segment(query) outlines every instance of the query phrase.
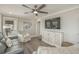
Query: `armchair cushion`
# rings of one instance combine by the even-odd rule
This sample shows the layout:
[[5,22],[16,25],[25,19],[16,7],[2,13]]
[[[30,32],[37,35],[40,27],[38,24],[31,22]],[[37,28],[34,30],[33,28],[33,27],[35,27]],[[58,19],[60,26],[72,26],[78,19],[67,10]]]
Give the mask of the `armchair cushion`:
[[3,54],[4,53],[6,49],[6,45],[5,44],[0,42],[0,54]]
[[13,46],[7,49],[6,54],[18,54],[23,52],[23,49],[18,40],[19,39],[13,39],[12,42],[13,45],[11,45]]

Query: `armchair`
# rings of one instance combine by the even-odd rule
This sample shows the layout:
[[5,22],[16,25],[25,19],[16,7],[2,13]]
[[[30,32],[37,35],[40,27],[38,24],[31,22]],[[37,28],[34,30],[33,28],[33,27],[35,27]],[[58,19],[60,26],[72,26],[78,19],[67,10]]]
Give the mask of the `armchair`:
[[[0,54],[21,54],[22,53],[23,55],[23,51],[24,51],[22,46],[21,46],[19,41],[18,38],[11,39],[12,45],[11,47],[8,47],[5,42],[6,42],[6,40],[1,32],[0,33]],[[3,42],[3,37],[5,40]],[[7,39],[8,39],[8,38],[7,37]]]

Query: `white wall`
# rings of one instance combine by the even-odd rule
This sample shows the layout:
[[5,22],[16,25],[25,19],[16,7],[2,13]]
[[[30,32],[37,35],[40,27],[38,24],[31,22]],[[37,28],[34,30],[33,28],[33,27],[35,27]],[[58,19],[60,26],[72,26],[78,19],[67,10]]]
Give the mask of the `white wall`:
[[[68,41],[74,43],[75,43],[79,42],[79,9],[76,9],[69,11],[61,13],[60,13],[53,15],[48,16],[41,19],[41,26],[40,24],[41,28],[40,30],[42,34],[43,31],[59,31],[64,33],[64,41]],[[46,29],[45,29],[44,25],[45,25],[44,21],[45,23],[45,19],[47,19],[54,18],[55,17],[61,17],[61,29],[60,30]]]

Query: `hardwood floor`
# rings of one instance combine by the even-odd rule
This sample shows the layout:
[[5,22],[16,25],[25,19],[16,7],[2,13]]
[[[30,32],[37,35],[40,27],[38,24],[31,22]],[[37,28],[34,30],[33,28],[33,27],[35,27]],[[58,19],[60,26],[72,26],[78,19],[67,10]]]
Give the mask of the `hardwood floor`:
[[[40,39],[36,38],[32,38],[32,40],[25,43],[23,43],[24,53],[25,54],[29,54],[34,53],[32,52],[37,50],[39,46],[45,46],[54,47],[56,46],[52,46],[44,42]],[[74,44],[67,42],[63,42],[62,45],[64,47],[72,46]]]

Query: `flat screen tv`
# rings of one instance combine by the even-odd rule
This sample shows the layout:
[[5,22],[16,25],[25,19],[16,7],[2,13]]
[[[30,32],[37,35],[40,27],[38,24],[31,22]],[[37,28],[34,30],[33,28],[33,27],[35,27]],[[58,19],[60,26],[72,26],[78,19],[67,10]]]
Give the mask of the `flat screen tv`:
[[60,29],[60,17],[58,17],[54,18],[45,20],[45,28],[48,29]]

